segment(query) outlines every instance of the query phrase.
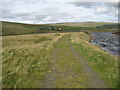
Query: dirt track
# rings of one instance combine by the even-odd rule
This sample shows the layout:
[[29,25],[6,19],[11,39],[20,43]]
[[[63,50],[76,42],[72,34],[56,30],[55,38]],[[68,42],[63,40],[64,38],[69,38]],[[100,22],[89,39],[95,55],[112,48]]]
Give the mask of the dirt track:
[[[70,39],[70,35],[66,35],[61,38],[61,39],[56,42],[55,46],[52,51],[52,59],[50,65],[50,69],[48,74],[46,78],[44,83],[43,88],[55,88],[55,87],[59,88],[63,88],[67,86],[68,84],[64,83],[63,84],[61,83],[60,85],[62,86],[57,85],[57,87],[55,82],[58,81],[58,82],[62,80],[63,80],[62,82],[64,82],[65,77],[66,78],[72,76],[72,78],[75,82],[72,82],[71,83],[68,81],[69,85],[72,85],[72,83],[76,83],[75,84],[74,86],[69,86],[75,88],[78,86],[76,85],[80,86],[79,85],[80,82],[80,84],[82,88],[82,85],[87,88],[107,88],[106,84],[104,82],[97,74],[88,64],[87,61],[84,60],[76,50],[73,46]],[[67,67],[69,64],[67,66],[67,64],[63,66],[62,64],[61,68],[64,68],[63,71],[62,70],[60,71],[58,67],[59,67],[59,62],[60,64],[59,60],[63,60],[63,56],[65,60],[69,62],[67,63],[72,63],[69,60],[73,58],[74,61],[72,62],[80,63],[80,66],[83,67],[79,69],[79,72],[74,71],[72,68],[71,66],[71,68]],[[79,82],[79,83],[76,82],[77,81],[76,77],[80,77],[80,76],[75,73],[78,73],[81,72],[81,79],[82,77],[82,76],[88,81],[79,81]],[[63,76],[59,77],[57,76],[60,75],[63,74]],[[82,73],[85,73],[86,75],[86,76],[83,74]],[[64,71],[65,68],[66,71]],[[63,45],[65,46],[62,46]],[[74,69],[74,66],[73,67]]]

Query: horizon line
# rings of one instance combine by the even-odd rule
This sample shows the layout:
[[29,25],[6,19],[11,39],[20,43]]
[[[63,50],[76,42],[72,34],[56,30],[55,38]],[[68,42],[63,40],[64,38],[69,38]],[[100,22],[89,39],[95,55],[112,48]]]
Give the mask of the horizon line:
[[[85,21],[81,22],[58,22],[54,23],[56,22],[50,23],[43,23],[46,24],[57,24],[70,23],[96,23],[94,22],[103,23],[120,23],[118,22],[106,22],[102,21],[104,22],[98,21]],[[7,22],[14,23],[27,24],[32,24],[32,23],[24,23],[20,22],[8,21],[0,21],[1,22]],[[36,24],[38,23],[34,24],[34,22],[33,25],[34,25],[38,24],[37,25],[41,23]],[[42,22],[41,24],[43,24]]]

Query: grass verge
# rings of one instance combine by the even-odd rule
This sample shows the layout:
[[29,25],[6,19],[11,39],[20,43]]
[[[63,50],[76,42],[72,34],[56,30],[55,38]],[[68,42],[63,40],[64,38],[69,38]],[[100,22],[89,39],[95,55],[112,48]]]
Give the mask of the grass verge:
[[104,51],[99,47],[91,44],[89,43],[90,39],[91,39],[89,35],[81,32],[82,33],[73,33],[71,34],[72,38],[71,36],[72,41],[74,44],[74,46],[78,51],[84,58],[84,59],[88,61],[90,65],[98,74],[111,88],[117,88],[118,86],[118,57],[112,55]]

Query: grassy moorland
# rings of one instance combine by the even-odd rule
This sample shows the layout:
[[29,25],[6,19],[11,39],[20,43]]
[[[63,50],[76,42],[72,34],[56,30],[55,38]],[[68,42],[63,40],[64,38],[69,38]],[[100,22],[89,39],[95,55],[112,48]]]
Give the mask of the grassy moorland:
[[[63,32],[82,32],[80,31],[85,32],[95,32],[110,31],[117,31],[118,29],[117,30],[118,24],[116,23],[101,23],[103,22],[99,23],[97,22],[79,23],[73,23],[57,24],[39,24],[41,25],[34,24],[36,25],[32,24],[24,24],[20,23],[6,22],[2,22],[2,34],[3,36],[14,35],[29,34],[33,34],[44,33],[48,33]],[[44,30],[38,29],[41,27],[55,27],[59,28],[58,27],[62,28],[62,31],[48,30]]]
[[48,70],[49,61],[51,57],[50,56],[50,51],[53,46],[54,42],[55,42],[64,34],[40,34],[42,35],[37,34],[35,35],[30,35],[6,36],[3,37],[3,51],[2,55],[3,55],[2,59],[3,79],[3,88],[23,88],[21,87],[30,88],[36,88],[42,86],[42,82]]
[[83,27],[93,27],[107,25],[111,24],[115,24],[116,23],[103,22],[83,22],[81,23],[61,23],[55,24],[53,25],[58,25],[69,26],[80,27],[78,26]]
[[[1,22],[3,23],[2,28],[3,35],[2,38],[2,50],[2,73],[3,71],[2,80],[2,84],[3,88],[43,88],[47,87],[47,88],[51,87],[62,88],[90,88],[96,87],[100,88],[100,86],[95,85],[96,83],[101,85],[98,79],[98,82],[94,82],[95,80],[91,75],[95,76],[93,75],[95,74],[85,71],[85,69],[84,64],[83,64],[78,56],[82,56],[85,61],[90,65],[90,66],[88,70],[94,69],[92,70],[97,73],[97,77],[104,81],[107,86],[113,88],[117,88],[118,86],[118,57],[110,54],[104,51],[99,47],[91,44],[89,41],[91,40],[91,36],[84,32],[89,32],[110,31],[117,31],[116,24],[110,23],[103,23],[99,24],[94,22],[84,23],[80,23],[69,25],[69,23],[68,23],[64,25],[58,24],[36,25],[23,24],[19,23]],[[46,30],[42,30],[38,29],[41,27],[61,27],[63,31]],[[75,49],[76,51],[72,50]],[[76,54],[77,52],[77,55],[73,55]]]
[[40,26],[41,27],[45,25],[36,25],[24,24],[20,23],[6,22],[2,22],[2,34],[3,36],[14,35],[20,35],[24,34],[22,35],[27,34],[32,34],[43,33],[47,32],[45,33],[50,32],[56,32],[54,31],[48,30],[50,31],[46,30],[39,30]]
[[94,45],[89,42],[91,38],[89,35],[81,32],[82,33],[73,33],[71,34],[71,38],[75,48],[76,48],[76,49],[80,54],[81,55],[83,56],[85,60],[87,60],[89,64],[98,74],[101,78],[105,80],[105,81],[109,86],[113,88],[118,87],[118,57],[116,56],[114,56],[104,51],[99,47]]

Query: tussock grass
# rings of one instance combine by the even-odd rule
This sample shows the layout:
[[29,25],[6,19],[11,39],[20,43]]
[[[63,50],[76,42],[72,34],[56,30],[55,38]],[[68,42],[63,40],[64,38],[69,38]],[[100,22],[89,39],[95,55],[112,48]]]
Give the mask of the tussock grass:
[[98,74],[101,78],[105,80],[105,81],[111,88],[115,88],[118,87],[118,57],[116,56],[114,56],[104,51],[99,47],[92,44],[89,43],[91,42],[89,42],[91,38],[90,37],[89,35],[81,32],[82,33],[73,33],[71,34],[72,38],[71,36],[72,41],[74,44],[74,46],[78,51],[85,59],[86,60],[88,61],[91,66]]
[[2,60],[3,78],[3,82],[2,84],[3,88],[37,88],[41,87],[43,83],[42,83],[46,74],[48,70],[49,60],[51,59],[50,55],[50,51],[53,47],[53,44],[64,34],[61,34],[58,36],[54,34],[38,34],[34,35],[27,35],[9,36],[3,36],[3,49],[2,56],[3,54]]

